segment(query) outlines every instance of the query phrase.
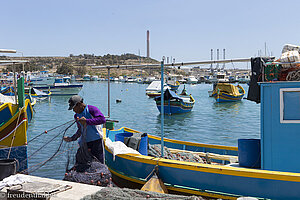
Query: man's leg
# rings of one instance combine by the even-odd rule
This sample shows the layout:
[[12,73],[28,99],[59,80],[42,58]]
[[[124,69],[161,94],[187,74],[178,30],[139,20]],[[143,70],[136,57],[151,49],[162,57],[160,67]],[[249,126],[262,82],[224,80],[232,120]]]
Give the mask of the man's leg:
[[95,157],[103,164],[104,164],[104,155],[103,140],[101,139],[93,141],[87,143],[88,148],[91,149],[91,154]]

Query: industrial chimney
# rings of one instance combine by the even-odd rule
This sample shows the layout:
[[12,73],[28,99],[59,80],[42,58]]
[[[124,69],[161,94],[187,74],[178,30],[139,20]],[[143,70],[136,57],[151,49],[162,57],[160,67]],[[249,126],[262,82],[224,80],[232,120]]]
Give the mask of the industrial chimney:
[[147,58],[151,57],[150,56],[150,52],[149,43],[149,30],[147,30]]

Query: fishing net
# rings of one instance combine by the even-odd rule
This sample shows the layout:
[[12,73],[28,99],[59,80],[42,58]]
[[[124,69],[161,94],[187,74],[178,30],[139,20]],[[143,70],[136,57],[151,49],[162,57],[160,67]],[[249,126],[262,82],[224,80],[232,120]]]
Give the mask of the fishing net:
[[[166,147],[164,147],[164,158],[174,160],[184,161],[191,162],[201,163],[205,163],[207,162],[205,158],[200,157],[199,155],[187,152],[180,152],[172,153],[170,149]],[[150,156],[157,157],[161,157],[161,145],[159,144],[155,144],[153,145],[149,144],[148,151],[148,155]]]
[[76,161],[74,166],[69,170],[68,171],[69,166],[67,166],[67,173],[65,173],[65,176],[63,180],[71,181],[76,182],[94,185],[104,186],[104,187],[108,186],[112,186],[112,181],[111,174],[106,165],[102,164],[96,157],[92,156],[91,152],[87,145],[86,140],[86,127],[85,127],[81,129],[81,136],[80,140],[81,140],[79,149],[77,150],[76,157]]
[[168,194],[164,194],[153,192],[146,191],[136,190],[126,188],[122,188],[112,187],[110,188],[104,188],[94,194],[86,196],[87,197],[82,198],[82,200],[130,200],[159,200],[163,199],[178,200],[200,200],[204,199],[202,197],[190,196],[185,196]]
[[92,156],[85,141],[86,135],[86,128],[81,129],[81,141],[79,146],[77,141],[69,142],[62,141],[64,136],[71,136],[77,132],[78,128],[74,120],[72,120],[42,133],[34,136],[28,141],[30,149],[28,158],[29,162],[29,168],[21,172],[41,176],[62,179],[70,181],[96,185],[107,186],[111,186],[111,175],[107,167]]
[[63,141],[63,137],[73,135],[77,130],[76,121],[72,120],[65,123],[43,132],[39,134],[32,133],[29,137],[28,144],[28,155],[27,159],[22,162],[27,162],[28,160],[29,167],[21,172],[22,173],[37,175],[41,175],[46,177],[57,178],[61,178],[65,171],[65,167],[57,168],[57,166],[65,166],[67,162],[74,162],[75,159],[68,159],[75,155],[76,149],[79,145],[75,142],[68,143]]

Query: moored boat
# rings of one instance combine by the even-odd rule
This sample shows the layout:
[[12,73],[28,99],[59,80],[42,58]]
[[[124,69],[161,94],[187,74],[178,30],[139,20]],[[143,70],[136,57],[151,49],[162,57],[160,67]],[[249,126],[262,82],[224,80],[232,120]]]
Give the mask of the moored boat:
[[236,86],[232,84],[228,83],[218,83],[214,89],[214,90],[211,96],[215,98],[217,102],[229,102],[240,101],[243,97],[245,93],[245,91],[242,86],[238,85]]
[[[195,101],[193,97],[192,96],[187,94],[185,89],[185,87],[180,95],[179,95],[175,93],[175,92],[168,89],[164,92],[164,114],[174,114],[185,113],[190,112],[193,108]],[[154,99],[155,101],[158,109],[161,113],[161,97],[157,97]]]
[[82,84],[71,84],[70,81],[70,77],[58,77],[57,79],[56,77],[53,85],[41,86],[34,86],[34,88],[35,88],[42,91],[46,93],[50,90],[53,93],[50,95],[54,96],[67,95],[75,95],[79,93],[83,86]]
[[[19,172],[28,168],[27,159],[27,130],[28,124],[31,120],[33,116],[33,109],[31,103],[29,99],[24,100],[24,93],[20,90],[24,90],[24,86],[20,88],[18,83],[19,93],[18,104],[9,103],[5,103],[0,106],[0,159],[7,159],[9,158],[18,160],[19,166]],[[20,82],[24,81],[23,77]]]
[[[227,146],[203,144],[169,139],[164,139],[165,150],[168,155],[172,153],[171,157],[175,157],[179,154],[179,160],[175,159],[155,157],[148,155],[144,155],[131,153],[117,154],[110,148],[108,144],[115,141],[116,134],[122,134],[126,135],[139,133],[141,132],[124,127],[118,130],[105,130],[103,134],[106,134],[105,149],[106,164],[111,172],[113,177],[113,181],[120,187],[136,188],[140,189],[149,179],[154,170],[158,171],[159,177],[167,188],[169,193],[192,195],[199,195],[213,198],[232,199],[236,199],[240,196],[262,197],[276,199],[296,199],[300,196],[300,192],[296,189],[300,186],[300,173],[291,173],[240,167],[238,163],[234,163],[238,158],[238,148]],[[161,142],[160,138],[152,135],[148,135],[148,139],[150,146],[160,144]],[[193,162],[189,161],[184,161],[185,157],[192,157],[196,157]],[[276,190],[273,188],[281,188]],[[198,159],[200,157],[205,159]]]
[[[146,95],[150,97],[155,97],[160,96],[161,92],[161,81],[159,80],[154,80],[156,81],[152,81],[150,85],[146,88]],[[164,91],[168,88],[170,88],[166,85],[164,85]]]

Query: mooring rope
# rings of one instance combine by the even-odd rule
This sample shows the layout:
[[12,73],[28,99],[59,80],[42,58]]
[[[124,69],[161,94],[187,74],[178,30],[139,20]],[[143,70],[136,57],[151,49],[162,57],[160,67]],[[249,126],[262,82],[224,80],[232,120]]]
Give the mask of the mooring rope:
[[11,143],[8,154],[7,159],[9,159],[10,155],[13,145],[17,129],[19,124],[18,125],[21,114],[21,110],[23,110],[19,108],[19,113],[18,118],[16,122],[16,126],[14,130],[14,132]]

